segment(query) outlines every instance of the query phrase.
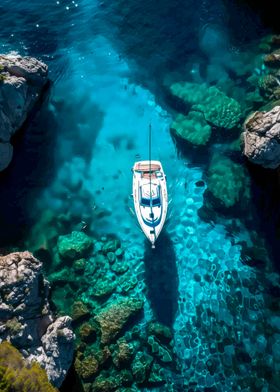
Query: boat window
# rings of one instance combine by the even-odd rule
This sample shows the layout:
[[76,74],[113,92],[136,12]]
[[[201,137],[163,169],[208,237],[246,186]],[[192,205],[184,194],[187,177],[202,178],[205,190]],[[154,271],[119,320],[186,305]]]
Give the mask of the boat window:
[[161,202],[160,204],[160,198],[157,198],[152,200],[152,205],[155,206],[160,206]]
[[150,200],[148,199],[142,198],[141,201],[141,205],[148,206],[150,206]]
[[[150,206],[150,199],[142,198],[141,201],[141,205],[146,206]],[[156,199],[152,199],[152,206],[160,206],[161,202],[160,204],[160,198],[154,198]]]

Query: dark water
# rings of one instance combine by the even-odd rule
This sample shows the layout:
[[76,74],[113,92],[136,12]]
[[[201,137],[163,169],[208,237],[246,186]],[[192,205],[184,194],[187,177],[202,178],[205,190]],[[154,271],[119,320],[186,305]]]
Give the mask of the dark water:
[[[279,391],[280,345],[279,285],[279,187],[276,174],[247,165],[239,151],[229,147],[238,134],[228,132],[226,136],[214,130],[208,147],[194,148],[171,136],[169,130],[172,115],[183,110],[170,94],[167,85],[181,80],[218,86],[240,103],[246,113],[252,109],[247,103],[248,77],[261,67],[262,57],[257,44],[275,22],[272,13],[263,12],[263,5],[237,1],[161,1],[157,2],[121,1],[104,2],[92,1],[4,1],[0,5],[0,43],[2,52],[17,50],[22,54],[38,57],[48,64],[53,85],[39,112],[32,118],[23,131],[14,141],[15,157],[10,167],[0,177],[0,247],[26,247],[36,250],[55,230],[58,236],[86,224],[90,234],[96,236],[112,234],[120,237],[126,249],[126,257],[134,268],[131,276],[138,279],[138,290],[147,302],[144,319],[153,314],[156,319],[173,328],[175,348],[182,373],[175,384],[179,390],[220,391]],[[169,218],[155,253],[151,252],[129,211],[131,187],[130,168],[136,159],[145,159],[147,154],[147,125],[151,121],[153,126],[154,157],[162,161],[167,174],[170,200]],[[249,199],[241,198],[233,207],[225,208],[207,192],[208,171],[215,153],[227,158],[243,167],[251,192]],[[71,224],[63,226],[59,217],[71,215]],[[45,225],[44,216],[46,211],[53,216],[51,225]],[[91,297],[86,285],[79,289],[84,297]]]

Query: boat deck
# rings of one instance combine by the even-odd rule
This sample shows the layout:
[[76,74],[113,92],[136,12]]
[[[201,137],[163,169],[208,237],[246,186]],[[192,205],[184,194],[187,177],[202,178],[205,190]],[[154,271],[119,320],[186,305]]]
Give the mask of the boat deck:
[[149,171],[153,172],[161,169],[160,165],[156,164],[150,164],[152,165],[139,163],[135,166],[135,170],[139,171],[148,172],[149,174]]

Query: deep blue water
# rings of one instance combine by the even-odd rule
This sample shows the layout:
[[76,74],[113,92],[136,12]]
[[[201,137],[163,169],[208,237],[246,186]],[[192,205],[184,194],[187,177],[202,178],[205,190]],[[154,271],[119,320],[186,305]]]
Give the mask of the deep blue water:
[[[46,228],[42,225],[33,230],[35,223],[43,221],[44,212],[49,211],[54,215],[71,214],[73,225],[72,229],[85,224],[89,233],[98,236],[112,234],[120,237],[126,249],[126,257],[139,280],[139,290],[144,293],[146,300],[145,316],[148,320],[152,313],[160,321],[174,328],[175,347],[181,368],[178,386],[182,379],[191,380],[200,391],[279,391],[279,379],[275,375],[280,368],[280,323],[279,306],[275,305],[279,299],[278,248],[275,231],[279,209],[276,196],[279,192],[274,174],[248,169],[239,153],[231,152],[233,160],[243,165],[251,184],[252,194],[249,204],[240,203],[232,209],[206,208],[206,172],[214,152],[222,154],[225,141],[231,143],[231,135],[217,137],[208,149],[194,149],[173,138],[169,129],[174,108],[165,87],[170,81],[184,80],[215,85],[219,83],[238,100],[244,100],[243,69],[253,74],[262,62],[257,50],[258,41],[267,30],[262,21],[249,7],[233,2],[211,1],[161,1],[157,2],[113,1],[109,3],[94,1],[4,1],[0,4],[0,52],[16,50],[22,54],[38,57],[48,64],[53,85],[40,110],[30,121],[23,132],[15,140],[15,156],[11,165],[0,177],[0,213],[1,247],[11,245],[36,249]],[[153,157],[162,161],[167,175],[170,201],[169,217],[155,251],[151,251],[139,230],[130,209],[131,177],[130,169],[136,159],[147,158],[147,129],[150,122],[153,130]]]

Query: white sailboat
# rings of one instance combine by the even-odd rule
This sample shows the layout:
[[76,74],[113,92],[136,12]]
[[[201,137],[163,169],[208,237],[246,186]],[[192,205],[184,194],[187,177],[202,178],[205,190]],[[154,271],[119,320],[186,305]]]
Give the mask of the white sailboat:
[[134,207],[138,221],[143,232],[151,243],[153,248],[155,247],[155,243],[164,225],[167,213],[168,203],[167,187],[166,182],[166,177],[160,161],[151,160],[151,128],[150,126],[149,150],[150,159],[148,160],[135,162],[132,169],[133,175],[133,191]]

